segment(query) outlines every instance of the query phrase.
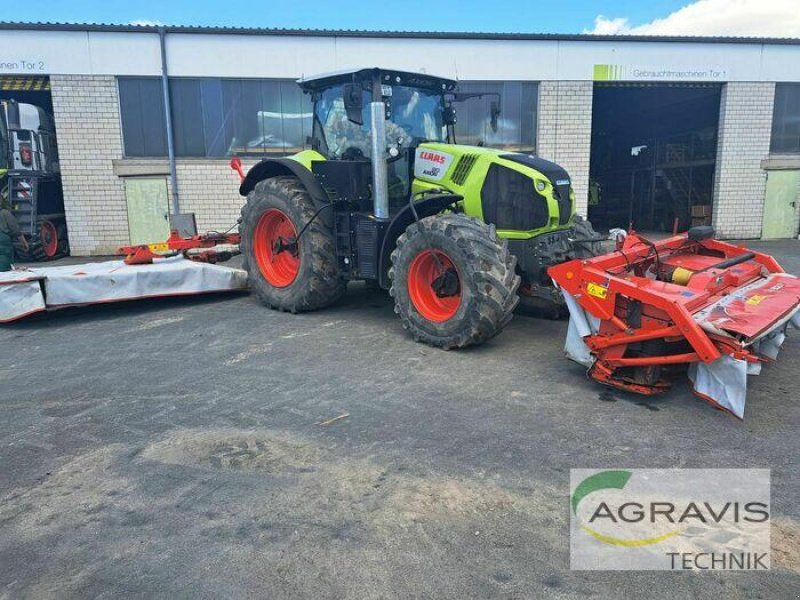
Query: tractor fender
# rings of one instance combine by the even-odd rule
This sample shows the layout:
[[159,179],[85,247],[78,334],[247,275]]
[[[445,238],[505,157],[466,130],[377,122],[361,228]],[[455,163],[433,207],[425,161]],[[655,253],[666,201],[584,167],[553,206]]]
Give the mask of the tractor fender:
[[[391,254],[395,247],[397,238],[416,220],[410,205],[407,205],[394,216],[389,225],[383,238],[380,255],[379,272],[379,286],[387,290],[391,284],[388,275],[391,259]],[[427,196],[421,200],[414,202],[413,206],[419,219],[434,215],[462,200],[462,196],[454,194],[437,194]]]
[[[330,202],[328,196],[311,171],[298,161],[287,158],[277,158],[275,159],[264,159],[252,167],[247,173],[239,188],[240,195],[246,196],[255,188],[256,184],[262,180],[278,176],[294,176],[298,178],[313,200],[316,210],[320,210]],[[327,226],[332,227],[333,217],[331,210],[321,211],[319,217]]]

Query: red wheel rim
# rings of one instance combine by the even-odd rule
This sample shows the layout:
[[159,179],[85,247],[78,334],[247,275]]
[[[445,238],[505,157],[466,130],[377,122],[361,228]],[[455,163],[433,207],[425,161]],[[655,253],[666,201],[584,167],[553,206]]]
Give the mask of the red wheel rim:
[[[429,249],[421,252],[416,256],[409,267],[408,282],[408,292],[413,305],[420,315],[430,321],[440,323],[449,320],[456,314],[461,303],[461,277],[453,262],[443,251]],[[447,272],[455,274],[457,285],[454,292],[443,296],[443,290],[437,291],[434,282],[440,281]]]
[[297,230],[287,215],[279,209],[268,209],[260,218],[255,228],[253,241],[255,258],[261,273],[268,282],[275,287],[281,288],[289,286],[296,278],[299,271],[300,263],[299,247],[293,245],[297,234]]
[[48,257],[54,257],[58,251],[58,235],[56,227],[50,221],[46,221],[41,224],[39,235],[44,254]]

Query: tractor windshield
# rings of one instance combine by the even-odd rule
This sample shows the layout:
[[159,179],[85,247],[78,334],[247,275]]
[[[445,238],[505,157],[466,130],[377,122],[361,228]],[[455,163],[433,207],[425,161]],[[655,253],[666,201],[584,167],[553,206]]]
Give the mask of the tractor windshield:
[[321,92],[315,103],[314,118],[314,135],[320,143],[322,152],[330,158],[335,159],[345,158],[354,159],[369,157],[370,150],[369,106],[370,95],[367,91],[362,91],[361,125],[353,122],[348,119],[343,97],[343,86],[339,85],[327,89]]
[[[391,96],[389,100],[391,111],[391,121],[411,137],[415,145],[424,142],[441,142],[446,141],[446,132],[443,119],[443,102],[441,94],[420,89],[402,86],[393,86]],[[389,129],[386,136],[389,137]]]
[[[441,142],[446,140],[446,131],[443,121],[443,100],[440,94],[416,88],[401,86],[384,86],[384,100],[389,106],[390,119],[386,123],[386,138],[388,146],[401,145],[407,147],[424,142]],[[333,159],[351,159],[369,158],[371,153],[369,105],[372,93],[362,90],[361,125],[348,120],[343,95],[343,86],[339,85],[322,91],[315,102],[314,129],[324,154]]]

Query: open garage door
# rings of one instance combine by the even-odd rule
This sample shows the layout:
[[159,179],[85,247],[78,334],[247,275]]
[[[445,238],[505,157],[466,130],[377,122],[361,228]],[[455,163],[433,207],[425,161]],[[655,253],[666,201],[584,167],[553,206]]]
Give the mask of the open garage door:
[[31,260],[47,260],[66,255],[69,251],[52,101],[49,77],[0,76],[0,193],[3,206],[8,207],[15,216],[28,241],[29,251],[19,258]]
[[693,225],[710,224],[716,156],[721,86],[716,84],[650,84],[609,82],[594,84],[590,177],[589,218],[598,228],[627,227],[632,223],[634,228],[641,231],[672,231],[677,219],[678,230],[683,231]]

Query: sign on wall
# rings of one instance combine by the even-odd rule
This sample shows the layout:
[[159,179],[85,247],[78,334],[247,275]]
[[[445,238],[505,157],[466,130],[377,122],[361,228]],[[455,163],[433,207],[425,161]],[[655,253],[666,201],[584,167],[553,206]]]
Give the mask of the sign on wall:
[[0,56],[0,73],[44,74],[48,72],[48,66],[46,61],[38,58],[15,57],[9,56]]
[[605,64],[595,64],[593,68],[593,81],[714,81],[723,82],[728,80],[729,73],[727,68],[716,66],[700,66],[688,67]]

